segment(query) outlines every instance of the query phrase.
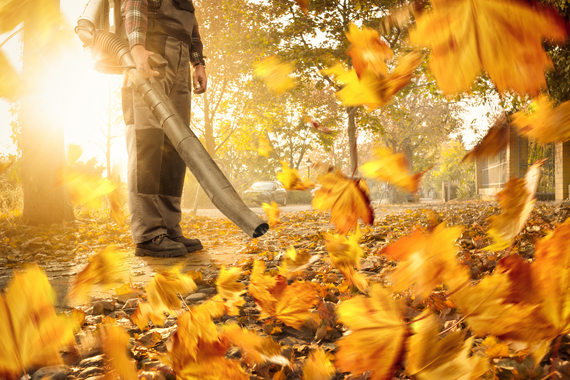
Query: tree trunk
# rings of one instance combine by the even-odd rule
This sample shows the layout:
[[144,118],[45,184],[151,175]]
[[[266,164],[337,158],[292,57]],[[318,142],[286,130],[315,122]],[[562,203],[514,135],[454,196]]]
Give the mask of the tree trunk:
[[[22,177],[24,197],[24,207],[23,216],[32,224],[51,224],[73,219],[73,210],[68,198],[67,190],[61,185],[66,165],[63,124],[49,105],[50,97],[41,92],[42,74],[42,68],[45,64],[45,59],[49,56],[47,47],[40,47],[38,43],[40,34],[45,31],[41,30],[38,22],[39,17],[45,16],[32,11],[27,14],[24,23],[23,77],[29,85],[29,91],[21,100],[22,158]],[[60,0],[50,0],[58,7]]]
[[350,164],[350,174],[355,173],[356,175],[357,165],[358,165],[357,156],[356,126],[356,117],[357,107],[347,107],[348,121],[348,127],[347,131],[349,140]]

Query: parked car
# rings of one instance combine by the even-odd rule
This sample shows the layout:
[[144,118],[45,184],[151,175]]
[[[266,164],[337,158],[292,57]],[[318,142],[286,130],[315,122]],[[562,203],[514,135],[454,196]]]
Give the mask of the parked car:
[[286,189],[284,189],[280,182],[276,181],[265,181],[254,183],[249,189],[244,192],[244,200],[259,203],[263,202],[270,203],[274,201],[279,203],[284,206],[287,205],[288,194]]

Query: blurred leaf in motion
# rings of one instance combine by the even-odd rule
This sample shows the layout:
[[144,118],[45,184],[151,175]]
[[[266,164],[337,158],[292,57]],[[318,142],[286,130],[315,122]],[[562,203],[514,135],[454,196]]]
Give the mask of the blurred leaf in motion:
[[417,18],[417,28],[409,33],[412,44],[431,47],[434,52],[429,65],[436,78],[439,87],[445,94],[454,94],[467,91],[481,70],[486,71],[501,93],[511,89],[523,94],[537,94],[546,84],[544,70],[553,66],[542,46],[543,38],[562,42],[566,36],[564,21],[554,10],[515,0],[433,0],[433,10]]
[[305,361],[303,367],[303,380],[329,380],[335,372],[335,368],[331,362],[327,357],[326,352],[320,347],[313,351],[310,355]]
[[507,146],[509,139],[509,125],[506,117],[503,116],[497,119],[497,120],[489,130],[481,142],[476,146],[463,158],[462,162],[472,160],[476,160],[477,158],[492,157],[500,153],[503,148]]
[[570,139],[570,101],[565,102],[554,108],[554,102],[548,99],[546,95],[542,95],[532,101],[529,114],[523,111],[516,112],[512,117],[513,123],[519,129],[520,133],[538,141],[542,144],[547,144],[555,142],[563,142]]
[[106,326],[105,331],[104,348],[105,356],[110,359],[110,363],[112,367],[123,380],[137,380],[138,378],[135,361],[130,358],[127,353],[129,350],[129,343],[130,337],[120,326]]
[[281,171],[276,174],[277,179],[282,183],[285,189],[290,190],[306,190],[315,187],[315,183],[310,180],[304,181],[303,182],[299,176],[297,169],[291,169],[287,163],[281,160],[282,167]]
[[312,256],[308,251],[304,250],[301,252],[297,252],[293,246],[290,246],[285,253],[285,255],[279,268],[280,273],[287,277],[291,277],[291,275],[295,273],[303,270],[307,268],[319,259],[321,255],[316,255]]
[[280,224],[279,217],[280,211],[278,206],[277,203],[273,202],[270,204],[263,202],[262,207],[267,216],[268,220],[268,223],[270,227],[274,227],[279,224]]
[[364,252],[360,246],[359,241],[362,235],[357,228],[356,232],[352,233],[348,237],[338,234],[327,234],[325,237],[325,244],[330,256],[332,265],[340,271],[348,282],[357,286],[360,291],[365,292],[369,289],[365,278],[355,270],[360,269],[360,258],[364,256]]
[[262,61],[255,64],[254,65],[256,75],[264,81],[268,88],[277,94],[281,94],[295,87],[295,81],[290,76],[294,68],[293,64],[287,63],[281,63],[276,56],[272,56]]
[[177,294],[185,295],[196,291],[197,287],[190,274],[182,274],[179,267],[177,266],[168,271],[159,272],[155,275],[145,288],[147,294],[148,302],[156,312],[172,312],[181,309],[181,302]]
[[377,31],[373,29],[364,27],[360,29],[354,23],[350,23],[349,30],[346,34],[351,46],[346,53],[352,58],[352,64],[359,79],[365,70],[370,69],[377,77],[388,76],[388,68],[385,61],[393,58],[393,52],[385,41],[381,39]]
[[273,149],[268,139],[261,137],[259,139],[258,151],[258,155],[260,156],[269,157],[270,153]]

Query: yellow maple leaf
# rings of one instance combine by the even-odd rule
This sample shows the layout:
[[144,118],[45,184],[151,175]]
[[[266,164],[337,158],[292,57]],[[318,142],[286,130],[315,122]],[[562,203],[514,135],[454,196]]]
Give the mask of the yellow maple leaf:
[[359,218],[366,224],[372,224],[374,220],[374,212],[370,204],[369,191],[365,182],[359,179],[350,179],[346,177],[339,171],[323,174],[318,177],[318,181],[322,187],[316,191],[312,203],[312,207],[322,211],[331,210],[331,220],[335,225],[338,232],[342,234],[346,234],[352,229],[357,227]]
[[378,284],[371,287],[371,297],[358,296],[340,303],[337,310],[339,321],[349,328],[350,333],[338,341],[339,349],[335,356],[335,364],[341,372],[350,372],[356,376],[368,371],[372,371],[371,380],[390,379],[395,371],[404,348],[404,344],[409,330],[402,320],[402,304],[393,298],[391,293]]
[[313,283],[309,283],[297,281],[289,286],[285,277],[280,275],[273,277],[264,274],[265,270],[265,265],[262,261],[256,260],[254,264],[250,278],[250,284],[248,288],[250,294],[254,299],[261,312],[259,318],[276,317],[285,324],[294,328],[300,328],[304,322],[311,314],[310,310],[317,302],[315,287]]
[[394,54],[386,42],[381,39],[377,31],[373,29],[364,27],[360,30],[356,24],[352,23],[349,26],[349,30],[346,34],[347,38],[351,44],[351,46],[346,53],[352,58],[352,64],[355,70],[356,74],[360,77],[367,67],[378,77],[388,75],[388,68],[385,61],[393,58]]
[[478,158],[487,157],[492,157],[500,153],[503,148],[508,144],[509,138],[509,126],[506,117],[500,117],[489,130],[481,142],[476,146],[467,154],[464,157],[462,161],[474,160]]
[[262,208],[266,214],[268,219],[268,222],[270,227],[274,227],[279,224],[282,224],[279,220],[279,218],[280,210],[276,202],[275,203],[274,201],[270,204],[263,202],[262,204]]
[[25,272],[21,273],[16,272],[5,290],[5,294],[0,294],[0,332],[1,336],[0,353],[0,378],[19,378],[23,369],[34,368],[58,364],[62,362],[59,351],[63,347],[74,342],[73,330],[79,328],[74,319],[63,316],[57,316],[53,306],[54,294],[46,275],[35,265],[27,267]]
[[123,380],[136,380],[138,379],[135,361],[130,359],[127,353],[129,349],[129,343],[130,337],[120,326],[107,326],[105,329],[105,338],[103,346],[106,358],[112,358],[111,365]]
[[131,316],[130,318],[143,332],[148,326],[148,321],[151,320],[154,326],[163,326],[166,317],[163,312],[159,311],[155,311],[153,307],[149,303],[145,302],[139,302],[136,309]]
[[400,239],[382,250],[381,252],[400,262],[390,277],[394,282],[393,291],[401,292],[415,285],[414,289],[418,300],[424,300],[438,284],[445,283],[449,290],[453,291],[469,283],[470,277],[466,269],[460,266],[455,257],[458,250],[454,242],[461,236],[462,228],[458,227],[446,228],[444,222],[438,226],[428,235],[424,235],[421,231],[417,231],[410,236]]
[[512,241],[524,226],[536,202],[535,196],[538,186],[541,173],[541,167],[545,161],[544,159],[534,163],[527,171],[524,178],[511,178],[507,183],[505,189],[497,194],[498,201],[504,211],[499,215],[494,215],[488,218],[488,223],[490,227],[488,235],[492,237],[494,243],[484,249],[490,251],[497,251],[509,247]]
[[350,285],[353,284],[360,290],[364,292],[368,290],[368,285],[365,278],[360,274],[356,272],[355,268],[360,270],[360,258],[364,256],[364,252],[360,246],[359,241],[362,235],[358,229],[354,233],[350,234],[348,238],[339,234],[329,234],[325,235],[325,244],[330,256],[332,265],[336,268],[339,269]]
[[69,294],[70,298],[78,302],[83,303],[88,302],[88,293],[96,283],[107,287],[111,286],[115,281],[115,277],[121,267],[120,261],[124,253],[117,250],[116,246],[108,246],[96,254],[90,257],[88,265],[80,272],[75,276],[72,288]]
[[457,332],[451,333],[442,339],[438,341],[439,327],[436,316],[432,315],[426,319],[422,319],[414,324],[418,333],[412,336],[407,343],[407,361],[406,372],[420,380],[436,379],[441,380],[470,379],[478,379],[487,372],[487,361],[483,356],[469,356],[474,337],[464,341],[464,332]]
[[279,268],[280,273],[287,277],[291,277],[295,273],[301,271],[305,269],[319,259],[320,255],[312,255],[307,251],[297,252],[293,246],[290,246],[287,250],[281,264]]
[[270,152],[274,150],[273,149],[268,139],[261,137],[259,139],[258,151],[258,155],[260,156],[269,157]]
[[408,161],[402,153],[398,153],[394,154],[390,149],[384,148],[379,148],[374,151],[374,159],[361,166],[360,170],[364,176],[377,180],[389,182],[409,192],[415,192],[418,190],[421,177],[425,172],[413,174],[410,171],[410,167]]
[[279,59],[275,56],[271,56],[260,62],[254,64],[254,68],[256,75],[263,79],[266,85],[275,93],[280,94],[295,87],[295,81],[289,76],[295,67],[289,63],[280,63]]
[[228,270],[223,265],[217,278],[215,283],[216,285],[217,293],[222,297],[229,300],[238,300],[245,291],[245,285],[237,281],[241,275],[241,268],[237,267],[233,267]]
[[524,111],[517,112],[512,117],[513,124],[518,128],[522,135],[526,135],[536,140],[542,144],[547,144],[555,142],[563,142],[570,139],[570,101],[565,102],[554,108],[554,102],[550,100],[544,95],[542,95],[532,101],[530,107],[531,113],[527,115]]
[[231,344],[241,349],[244,353],[245,360],[249,363],[260,364],[272,359],[279,357],[288,362],[288,360],[281,356],[281,346],[270,337],[262,337],[254,331],[251,331],[240,327],[237,323],[232,323],[223,327],[223,337],[228,339]]
[[433,11],[416,18],[417,29],[410,31],[410,41],[415,44],[431,47],[434,53],[429,64],[440,88],[447,94],[454,94],[468,90],[481,70],[485,70],[500,92],[511,89],[521,93],[537,94],[546,84],[544,70],[552,65],[541,44],[542,39],[564,40],[566,34],[563,20],[555,12],[545,8],[535,7],[529,3],[512,0],[439,0],[433,2]]
[[303,380],[329,380],[335,372],[335,369],[331,362],[327,357],[326,354],[322,348],[318,347],[305,361],[303,368]]
[[280,161],[282,165],[281,171],[276,173],[277,178],[283,185],[285,189],[290,190],[305,190],[310,189],[315,187],[315,183],[310,180],[304,181],[303,182],[299,176],[297,169],[291,169],[287,163],[283,161]]
[[487,336],[481,344],[481,347],[485,348],[485,355],[491,358],[506,357],[510,356],[509,352],[509,348],[507,344],[499,342],[500,340],[493,336]]
[[195,292],[197,287],[190,274],[182,274],[179,267],[173,267],[170,271],[160,272],[155,275],[145,288],[148,300],[148,302],[155,312],[170,312],[181,309],[181,303],[177,293],[184,295]]

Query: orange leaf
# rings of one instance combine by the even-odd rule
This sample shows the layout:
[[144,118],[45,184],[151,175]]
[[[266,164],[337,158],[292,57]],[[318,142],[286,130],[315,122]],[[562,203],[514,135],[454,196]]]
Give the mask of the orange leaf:
[[298,4],[305,15],[308,15],[308,12],[309,0],[296,0],[297,4]]
[[468,90],[481,69],[485,70],[500,92],[511,89],[521,93],[537,94],[546,85],[544,70],[552,66],[551,61],[544,51],[541,42],[546,38],[562,42],[566,35],[564,23],[561,17],[549,9],[536,7],[527,2],[511,0],[439,0],[433,2],[433,11],[417,18],[417,29],[410,32],[410,41],[415,44],[432,47],[433,53],[430,64],[439,86],[447,94],[454,94]]
[[245,354],[245,360],[252,363],[260,364],[268,360],[277,358],[279,356],[281,360],[289,362],[285,358],[281,356],[281,346],[270,337],[261,337],[256,332],[245,329],[234,323],[224,326],[222,334],[229,340],[231,344],[240,348]]
[[275,174],[277,178],[283,185],[285,189],[290,190],[306,190],[315,187],[315,182],[308,180],[304,182],[300,179],[297,169],[291,169],[287,163],[281,160],[282,167],[282,171]]
[[54,294],[46,276],[35,264],[27,268],[24,273],[15,273],[4,294],[0,294],[0,332],[1,336],[0,353],[0,378],[18,378],[23,369],[40,367],[59,364],[62,362],[59,351],[63,347],[74,342],[73,330],[79,327],[74,319],[63,316],[57,316],[53,306]]
[[180,274],[180,267],[175,267],[167,272],[160,272],[155,275],[145,288],[149,304],[153,308],[156,313],[165,312],[169,312],[181,309],[181,302],[176,293],[184,295],[197,291],[197,287],[190,274]]
[[260,156],[269,157],[270,152],[274,150],[273,149],[268,139],[261,137],[259,139],[258,151],[258,155]]
[[314,351],[311,354],[305,361],[303,368],[303,380],[329,380],[335,372],[335,369],[331,362],[327,357],[323,349],[319,347]]
[[505,117],[500,117],[489,130],[481,142],[476,146],[464,157],[462,161],[474,160],[478,158],[487,157],[492,157],[500,153],[503,148],[508,144],[509,138],[509,131],[508,122]]
[[513,115],[513,124],[518,127],[521,133],[530,137],[536,140],[542,144],[548,144],[554,142],[563,142],[570,139],[570,101],[565,102],[554,108],[554,103],[545,96],[541,95],[532,102],[530,106],[531,113],[528,115],[521,110]]
[[262,207],[267,216],[269,225],[270,227],[274,227],[279,224],[282,224],[279,220],[279,216],[280,212],[278,205],[274,201],[269,204],[264,202],[262,203]]
[[265,84],[275,93],[280,94],[295,87],[295,81],[289,76],[295,67],[289,63],[280,63],[278,58],[276,56],[272,56],[260,62],[254,64],[254,67],[256,75],[264,80]]
[[339,304],[337,311],[339,321],[349,328],[350,333],[338,341],[339,350],[335,356],[335,363],[341,372],[349,372],[358,375],[368,371],[373,371],[370,379],[375,380],[389,379],[393,376],[404,349],[404,344],[408,334],[408,330],[402,319],[402,304],[392,298],[391,293],[380,285],[374,285],[371,289],[371,297],[358,296]]
[[234,267],[227,270],[223,265],[216,280],[217,294],[225,299],[231,315],[239,314],[237,307],[241,305],[245,300],[241,296],[245,291],[245,285],[236,281],[238,280],[241,274],[241,269],[238,267]]
[[497,194],[498,201],[504,211],[499,215],[494,215],[488,218],[490,228],[487,234],[493,238],[494,243],[484,249],[488,251],[498,251],[509,247],[512,241],[524,226],[536,202],[535,196],[538,186],[541,173],[541,167],[546,160],[544,159],[534,163],[527,171],[524,178],[511,178],[507,183],[505,189]]
[[455,257],[457,250],[455,242],[461,235],[461,227],[446,228],[443,222],[430,234],[426,236],[419,231],[399,240],[382,250],[381,253],[400,261],[391,277],[394,281],[394,292],[401,292],[415,285],[415,292],[419,301],[425,299],[434,288],[441,283],[445,283],[450,291],[455,290],[469,282],[470,277],[466,269],[460,266]]
[[394,56],[393,52],[385,41],[381,40],[376,30],[364,27],[360,30],[353,22],[349,26],[349,31],[346,35],[351,45],[347,52],[352,59],[352,64],[356,73],[360,77],[366,68],[370,68],[373,73],[378,77],[380,77],[388,75],[388,69],[385,60],[390,60]]
[[130,359],[127,353],[129,349],[129,336],[120,326],[110,326],[105,328],[105,339],[104,346],[105,356],[110,359],[111,365],[123,380],[136,380],[138,379],[135,361]]
[[369,191],[365,182],[359,179],[350,179],[344,176],[340,171],[319,175],[318,180],[322,187],[316,191],[312,203],[312,207],[322,211],[331,210],[331,220],[335,225],[338,232],[342,234],[346,234],[352,229],[357,227],[358,223],[358,219],[362,219],[365,224],[372,224],[374,220],[374,212],[370,204]]
[[413,174],[410,171],[410,165],[404,155],[400,153],[394,154],[390,149],[384,148],[377,148],[374,153],[374,159],[360,167],[360,170],[366,177],[381,181],[386,181],[398,186],[403,189],[409,192],[417,192],[421,178],[424,172]]
[[307,251],[297,252],[293,246],[292,246],[287,249],[284,259],[283,259],[280,268],[279,266],[280,273],[287,277],[291,277],[291,275],[295,273],[303,270],[315,262],[320,259],[320,255],[312,255]]
[[330,234],[325,235],[325,244],[330,256],[332,265],[336,268],[339,269],[349,283],[356,285],[359,289],[364,292],[368,290],[368,285],[365,278],[354,270],[360,268],[360,257],[364,256],[364,253],[359,244],[359,240],[362,235],[358,229],[356,232],[349,235],[348,240],[345,236],[337,234],[334,235]]

